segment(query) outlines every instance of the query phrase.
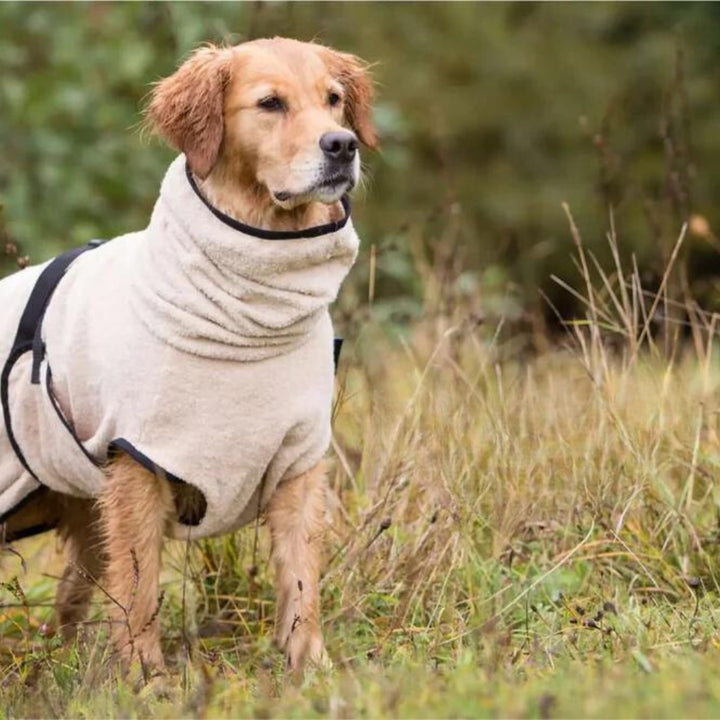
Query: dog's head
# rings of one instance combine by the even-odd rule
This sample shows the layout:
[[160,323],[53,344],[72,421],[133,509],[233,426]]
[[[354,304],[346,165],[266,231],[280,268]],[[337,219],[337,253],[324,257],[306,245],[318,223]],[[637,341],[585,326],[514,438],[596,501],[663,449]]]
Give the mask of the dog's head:
[[238,192],[252,192],[255,199],[287,210],[313,202],[333,203],[357,184],[360,172],[359,143],[375,148],[376,138],[370,115],[373,87],[364,63],[356,57],[316,44],[281,38],[258,40],[227,48],[208,46],[197,50],[173,75],[155,85],[147,111],[149,124],[177,149],[185,153],[192,172],[206,183],[236,184]]

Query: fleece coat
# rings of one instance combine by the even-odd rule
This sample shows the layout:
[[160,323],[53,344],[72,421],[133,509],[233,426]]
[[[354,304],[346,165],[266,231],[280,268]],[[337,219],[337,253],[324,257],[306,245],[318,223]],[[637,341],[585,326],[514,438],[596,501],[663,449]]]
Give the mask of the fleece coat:
[[[111,240],[75,259],[57,286],[41,324],[46,353],[40,369],[40,384],[30,383],[32,353],[23,354],[11,368],[8,391],[12,433],[33,473],[24,468],[10,445],[6,424],[0,427],[0,521],[42,485],[67,495],[98,497],[108,476],[103,468],[113,447],[125,451],[151,470],[200,489],[208,507],[197,525],[175,524],[173,535],[194,538],[226,533],[254,519],[280,482],[302,473],[319,463],[329,444],[333,372],[333,333],[328,310],[356,256],[359,243],[344,200],[345,218],[325,226],[286,234],[251,229],[219,213],[200,196],[181,155],[169,167],[147,229]],[[44,265],[22,270],[0,282],[0,357],[7,358],[24,306]]]

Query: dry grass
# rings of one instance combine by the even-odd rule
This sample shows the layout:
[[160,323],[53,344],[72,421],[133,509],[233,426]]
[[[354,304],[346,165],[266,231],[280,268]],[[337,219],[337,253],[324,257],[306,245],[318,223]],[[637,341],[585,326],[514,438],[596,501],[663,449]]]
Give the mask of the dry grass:
[[[331,502],[331,545],[323,589],[325,629],[335,671],[309,678],[301,690],[284,685],[280,659],[270,645],[273,602],[267,567],[268,546],[262,530],[256,546],[254,529],[189,548],[179,543],[169,548],[164,615],[168,656],[174,664],[176,696],[169,699],[134,694],[132,686],[112,677],[102,623],[91,625],[79,647],[67,649],[37,633],[49,610],[34,605],[49,598],[52,583],[23,572],[15,556],[3,557],[6,608],[1,618],[0,679],[4,701],[0,716],[373,716],[695,716],[720,714],[720,684],[713,669],[718,659],[718,557],[720,492],[715,475],[720,459],[717,404],[720,368],[713,350],[714,320],[682,300],[691,322],[688,330],[675,323],[680,307],[664,282],[656,296],[645,294],[635,273],[620,264],[603,271],[584,250],[575,232],[587,317],[570,326],[568,347],[539,354],[517,352],[514,339],[462,322],[464,300],[450,298],[451,313],[428,312],[402,340],[390,340],[373,322],[365,322],[344,356],[336,414]],[[23,554],[47,553],[47,539],[17,547]],[[665,309],[661,326],[655,324],[659,308]]]

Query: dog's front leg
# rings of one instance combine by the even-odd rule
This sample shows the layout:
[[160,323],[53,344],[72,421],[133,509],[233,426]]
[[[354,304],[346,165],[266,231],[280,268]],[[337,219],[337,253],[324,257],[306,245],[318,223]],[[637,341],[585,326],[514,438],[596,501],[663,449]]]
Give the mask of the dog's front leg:
[[124,662],[139,661],[144,671],[159,671],[165,667],[161,651],[159,614],[160,608],[159,578],[162,546],[165,532],[173,508],[172,495],[166,480],[156,477],[125,454],[109,467],[109,477],[101,502],[107,561],[106,589],[111,598],[110,608],[113,641]]
[[306,663],[319,664],[326,661],[320,625],[319,580],[325,520],[326,478],[324,462],[309,471],[279,485],[269,503],[268,517],[273,543],[273,555],[276,571],[277,609],[275,641],[285,653],[288,668],[299,678]]

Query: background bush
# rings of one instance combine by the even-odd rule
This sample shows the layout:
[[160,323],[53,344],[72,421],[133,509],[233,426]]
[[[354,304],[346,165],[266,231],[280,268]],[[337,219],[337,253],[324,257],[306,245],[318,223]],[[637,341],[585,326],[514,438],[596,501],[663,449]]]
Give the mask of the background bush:
[[[356,53],[374,63],[379,95],[375,118],[385,140],[382,153],[366,157],[371,183],[355,214],[366,247],[378,246],[377,311],[396,322],[424,312],[410,246],[434,264],[443,266],[463,288],[482,291],[489,301],[484,311],[522,319],[524,309],[540,323],[547,308],[536,293],[540,286],[565,313],[573,311],[570,297],[549,281],[550,273],[571,277],[569,233],[559,203],[568,201],[589,245],[603,252],[609,206],[614,209],[623,254],[636,253],[641,270],[652,279],[664,265],[683,220],[696,212],[717,227],[716,189],[720,186],[720,115],[717,111],[720,50],[720,8],[715,4],[541,4],[109,3],[73,5],[4,3],[0,7],[0,193],[10,234],[35,261],[93,237],[108,237],[145,225],[172,151],[143,139],[137,131],[140,107],[151,83],[170,72],[201,41],[240,41],[273,33],[318,40]],[[715,302],[712,276],[718,265],[710,231],[688,241],[682,260],[706,304]],[[453,234],[439,257],[437,240],[450,226]],[[367,280],[360,271],[353,280],[361,285]]]

